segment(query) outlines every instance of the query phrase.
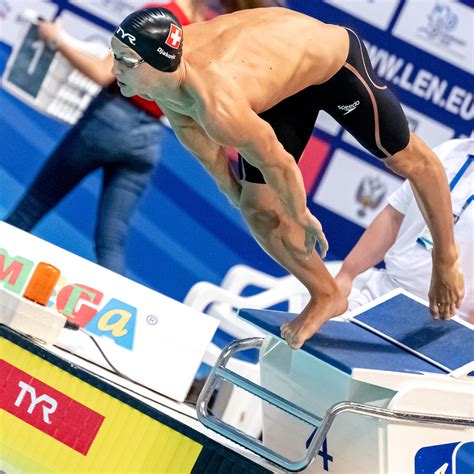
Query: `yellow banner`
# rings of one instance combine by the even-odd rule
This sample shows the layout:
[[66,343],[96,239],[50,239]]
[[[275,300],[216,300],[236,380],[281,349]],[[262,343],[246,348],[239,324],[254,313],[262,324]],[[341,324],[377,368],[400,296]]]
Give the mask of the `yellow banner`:
[[185,473],[191,471],[202,449],[203,445],[75,376],[8,340],[2,337],[0,343],[1,374],[0,383],[1,404],[0,417],[0,469],[7,474],[21,472],[76,473],[95,472],[122,472]]

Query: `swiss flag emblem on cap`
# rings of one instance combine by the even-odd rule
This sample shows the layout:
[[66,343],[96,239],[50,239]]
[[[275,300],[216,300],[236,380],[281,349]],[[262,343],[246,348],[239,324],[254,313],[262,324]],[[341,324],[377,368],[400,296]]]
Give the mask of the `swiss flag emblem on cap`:
[[167,45],[175,49],[179,49],[182,39],[182,29],[177,26],[173,24],[170,24],[170,30],[167,38],[165,42]]

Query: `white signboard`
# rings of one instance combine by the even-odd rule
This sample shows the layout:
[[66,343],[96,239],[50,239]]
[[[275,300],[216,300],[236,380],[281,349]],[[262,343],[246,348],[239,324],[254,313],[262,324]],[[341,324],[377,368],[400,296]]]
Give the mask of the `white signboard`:
[[383,30],[387,29],[400,2],[399,0],[326,0],[326,3],[330,4],[337,8],[350,14],[355,17],[359,18],[364,21]]
[[[7,224],[0,221],[0,284],[7,290],[21,297],[37,263],[41,261],[52,264],[61,271],[61,277],[50,300],[50,307],[59,311],[93,335],[112,364],[120,371],[135,381],[178,401],[184,401],[207,348],[218,326],[218,320],[130,280]],[[112,370],[88,336],[82,332],[63,330],[58,345],[88,360]]]
[[380,210],[386,205],[388,196],[400,185],[402,181],[378,168],[367,163],[342,150],[336,150],[333,157],[313,198],[314,202],[334,212],[363,227],[367,227]]
[[318,117],[315,125],[317,129],[319,129],[329,134],[334,136],[338,135],[339,131],[340,131],[341,127],[337,121],[324,111],[321,110],[318,115]]
[[468,6],[459,2],[446,0],[430,1],[408,0],[393,30],[394,35],[452,64],[474,74],[474,54],[473,50],[474,42],[473,28],[474,22],[474,10]]
[[[141,8],[146,4],[152,2],[145,0],[70,0],[70,3],[79,7],[84,10],[88,11],[96,16],[105,20],[113,25],[118,25],[130,13]],[[154,2],[152,3],[160,3],[160,0]],[[167,3],[165,0],[161,3]]]
[[[8,61],[5,73],[2,79],[2,83],[5,89],[19,98],[41,111],[72,124],[78,120],[87,106],[100,89],[97,84],[73,68],[69,62],[58,52],[52,50],[42,41],[38,37],[36,21],[32,23],[26,21],[23,25],[23,31],[16,42]],[[107,55],[110,42],[111,33],[84,19],[72,13],[66,11],[59,17],[64,33],[64,40],[76,48],[95,56],[100,57]]]
[[405,113],[411,130],[421,137],[426,142],[430,148],[432,148],[454,137],[454,130],[435,120],[403,104],[401,105]]
[[109,52],[110,42],[112,36],[112,32],[102,28],[95,24],[69,11],[65,10],[60,14],[59,18],[63,31],[67,33],[67,40],[75,46],[85,51],[100,57],[104,57]]
[[42,89],[51,66],[54,62],[56,53],[45,45],[46,44],[38,38],[38,26],[29,22],[24,29],[24,33],[19,42],[15,46],[7,64],[6,71],[3,77],[3,83],[6,89],[12,91],[21,98],[32,103],[37,103]]
[[0,0],[0,40],[10,45],[14,45],[18,40],[18,38],[24,26],[25,22],[24,16],[29,12],[38,15],[47,20],[52,20],[57,12],[58,8],[56,4],[42,0]]

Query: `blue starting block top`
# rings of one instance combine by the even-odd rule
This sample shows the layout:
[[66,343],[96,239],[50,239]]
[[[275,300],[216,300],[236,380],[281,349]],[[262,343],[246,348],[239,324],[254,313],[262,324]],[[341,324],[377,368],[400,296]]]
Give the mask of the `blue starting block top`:
[[[303,345],[303,350],[349,374],[356,368],[364,369],[416,373],[437,373],[444,374],[463,366],[474,360],[474,331],[454,321],[439,321],[433,320],[427,307],[403,294],[399,294],[352,318],[349,322],[327,321],[318,332]],[[278,311],[241,309],[238,314],[242,318],[275,336],[280,337],[280,325],[293,319],[297,315]]]

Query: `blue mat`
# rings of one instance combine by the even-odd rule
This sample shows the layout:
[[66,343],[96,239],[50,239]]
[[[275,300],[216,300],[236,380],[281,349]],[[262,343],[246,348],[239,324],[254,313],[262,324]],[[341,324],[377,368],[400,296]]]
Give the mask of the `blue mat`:
[[[304,344],[303,350],[349,374],[356,368],[416,373],[424,372],[433,373],[444,373],[462,366],[473,360],[474,332],[462,325],[453,321],[433,321],[425,306],[403,295],[397,295],[391,299],[359,315],[351,322],[327,321],[317,333]],[[293,319],[295,315],[290,313],[266,310],[240,309],[239,317],[280,338],[280,326],[285,322]],[[393,339],[421,354],[418,356],[389,340]],[[382,334],[377,334],[370,329],[360,326],[359,323],[373,328]],[[434,363],[424,360],[423,356],[434,359]],[[437,364],[444,366],[448,370],[443,370]]]
[[433,320],[427,307],[413,300],[406,295],[400,294],[355,317],[353,321],[358,321],[378,331],[384,335],[437,362],[450,370],[454,370],[474,360],[474,331],[452,320]]

